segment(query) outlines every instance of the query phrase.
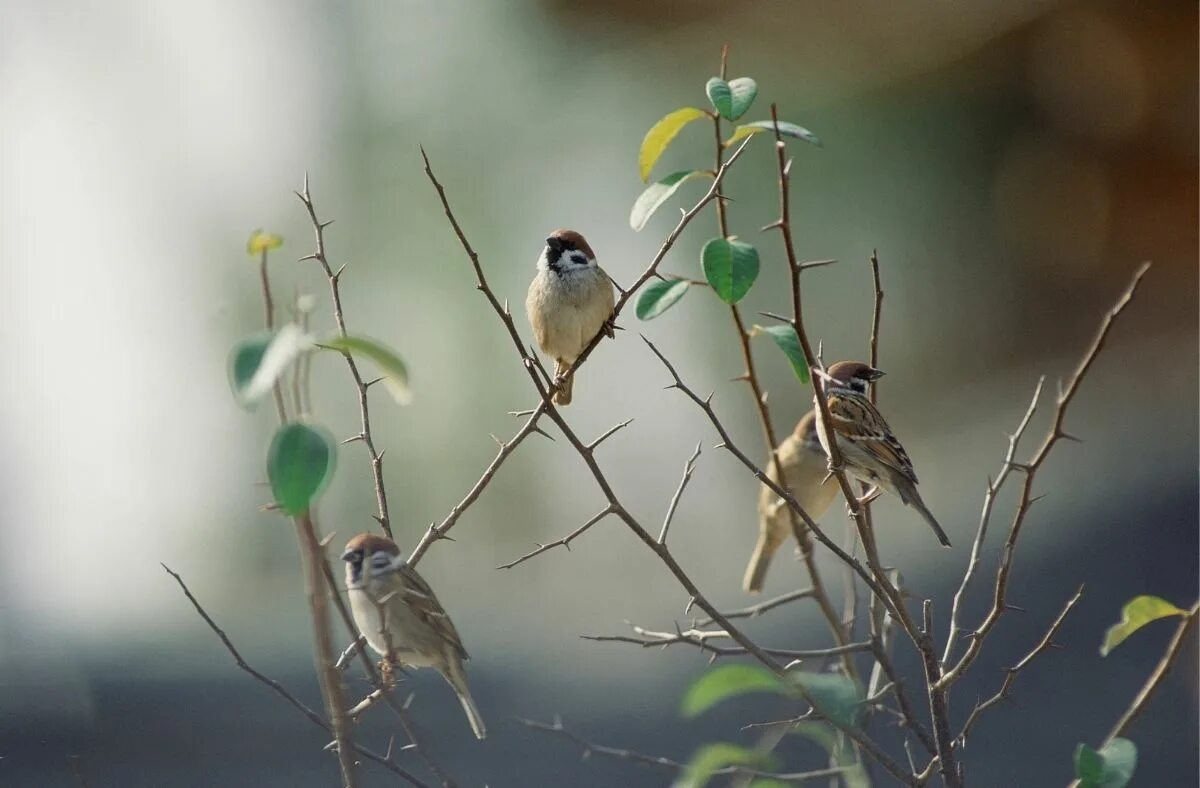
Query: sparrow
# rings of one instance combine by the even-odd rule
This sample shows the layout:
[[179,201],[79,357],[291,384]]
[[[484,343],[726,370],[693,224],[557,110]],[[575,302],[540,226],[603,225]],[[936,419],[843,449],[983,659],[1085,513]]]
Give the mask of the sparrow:
[[346,563],[346,587],[355,624],[372,649],[384,657],[383,666],[387,673],[394,664],[415,667],[433,667],[445,678],[459,698],[475,737],[485,739],[486,727],[470,693],[462,663],[469,658],[456,629],[430,587],[418,573],[408,565],[394,542],[381,536],[364,533],[350,539],[341,557]]
[[[951,547],[950,540],[924,503],[916,488],[917,479],[909,456],[885,420],[866,395],[869,384],[883,376],[884,372],[861,362],[841,361],[828,368],[821,376],[834,432],[847,473],[876,487],[867,497],[868,501],[881,488],[899,497],[903,503],[917,510],[932,528],[943,546]],[[818,436],[822,447],[829,453],[829,431],[818,413]]]
[[572,230],[560,229],[549,234],[537,262],[537,272],[528,291],[526,309],[538,345],[543,353],[555,360],[555,377],[558,388],[553,398],[555,404],[568,405],[572,399],[573,375],[566,374],[571,365],[597,334],[602,331],[610,338],[614,336],[611,320],[615,304],[612,284],[605,272],[598,265],[593,251],[581,234]]
[[[826,456],[817,436],[815,412],[810,411],[801,418],[792,434],[785,438],[775,450],[786,481],[784,485],[808,515],[815,520],[821,517],[828,509],[838,491],[837,482],[828,475]],[[744,590],[749,593],[761,592],[769,564],[774,554],[792,532],[790,506],[765,485],[761,485],[758,505],[759,523],[759,539],[748,564],[743,582]],[[768,477],[779,485],[780,480],[774,461],[767,459]]]

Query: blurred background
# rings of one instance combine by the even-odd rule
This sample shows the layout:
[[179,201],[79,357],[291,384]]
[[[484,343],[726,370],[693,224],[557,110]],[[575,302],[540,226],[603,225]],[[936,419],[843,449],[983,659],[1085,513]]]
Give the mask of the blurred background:
[[[805,275],[806,321],[829,358],[865,356],[872,296],[867,257],[878,248],[884,285],[881,404],[917,465],[925,497],[956,543],[943,553],[916,516],[885,496],[875,508],[882,549],[943,621],[969,552],[987,475],[994,474],[1039,375],[1066,377],[1140,260],[1155,263],[1068,414],[1067,429],[1085,442],[1060,444],[1043,471],[1016,562],[1010,600],[1029,612],[1006,616],[953,700],[958,722],[1036,640],[1081,581],[1088,586],[1053,650],[1019,678],[1014,700],[981,719],[965,756],[975,786],[1063,785],[1078,741],[1098,744],[1161,655],[1171,625],[1154,624],[1102,661],[1096,649],[1125,599],[1148,592],[1188,607],[1197,595],[1197,6],[1190,2],[837,3],[515,2],[4,2],[0,37],[0,435],[0,786],[75,785],[66,757],[79,754],[91,786],[330,786],[338,779],[321,733],[235,666],[158,563],[177,569],[250,663],[319,705],[295,536],[283,519],[260,510],[271,409],[246,414],[230,397],[224,364],[232,342],[261,328],[256,268],[243,249],[250,230],[263,226],[286,238],[271,263],[277,294],[314,293],[320,329],[332,326],[325,282],[310,261],[311,229],[293,193],[307,172],[342,279],[348,325],[393,344],[410,364],[416,400],[403,410],[379,393],[373,409],[397,533],[408,546],[463,497],[518,422],[506,414],[536,401],[419,168],[423,143],[499,295],[520,306],[546,231],[564,225],[584,232],[615,279],[631,282],[703,184],[690,184],[639,234],[629,228],[638,146],[648,126],[680,105],[707,106],[702,88],[730,44],[729,77],[755,76],[761,91],[748,119],[767,118],[769,103],[825,140],[824,149],[793,142],[795,227],[803,256],[841,261]],[[588,740],[685,760],[701,742],[754,739],[741,725],[790,713],[764,698],[684,722],[676,714],[681,691],[706,669],[703,654],[583,641],[578,635],[627,633],[627,620],[667,630],[684,618],[685,593],[618,521],[603,521],[573,546],[504,572],[494,567],[574,528],[603,506],[599,492],[568,444],[531,438],[421,568],[465,636],[472,684],[493,735],[475,743],[449,690],[436,675],[416,675],[413,711],[443,761],[464,785],[663,785],[672,774],[596,757],[514,720],[555,716]],[[678,557],[712,600],[728,609],[749,603],[739,584],[756,536],[756,486],[677,391],[635,335],[644,331],[714,403],[742,446],[764,453],[727,308],[699,288],[655,323],[623,315],[626,332],[601,347],[581,373],[569,418],[584,437],[634,418],[600,453],[616,492],[637,516],[658,523],[694,443],[706,446],[671,533]],[[1141,748],[1136,786],[1196,784],[1196,654],[1194,643],[1129,736]],[[731,230],[760,248],[764,270],[744,312],[788,309],[778,234],[758,231],[777,215],[773,153],[761,138],[729,179]],[[372,487],[361,445],[348,445],[319,514],[335,545],[372,526]],[[357,405],[343,363],[322,356],[313,368],[318,418],[340,436],[356,431]],[[747,625],[766,644],[797,649],[830,645],[814,607],[800,603]],[[763,339],[756,354],[780,435],[810,406],[779,353]],[[707,165],[712,136],[701,124],[685,129],[655,173]],[[966,624],[981,617],[1013,496],[1002,496]],[[716,230],[711,214],[696,220],[663,269],[699,277],[699,248]],[[771,571],[768,596],[808,582],[785,549]],[[381,709],[357,733],[379,751],[397,731]],[[811,745],[791,741],[782,748],[797,769],[825,763]],[[1023,455],[1040,442],[1048,408],[1037,414]],[[392,775],[364,766],[364,785],[388,785]],[[836,593],[841,574],[821,563]],[[841,534],[836,508],[823,521]]]

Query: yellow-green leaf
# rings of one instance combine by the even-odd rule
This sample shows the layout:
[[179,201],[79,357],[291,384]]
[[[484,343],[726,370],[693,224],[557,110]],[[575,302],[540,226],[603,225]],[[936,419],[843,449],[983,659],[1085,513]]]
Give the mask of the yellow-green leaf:
[[282,246],[283,238],[279,235],[259,230],[255,230],[250,236],[247,243],[247,253],[252,256],[257,257],[266,251],[276,249]]
[[642,230],[653,213],[687,181],[697,177],[713,177],[711,172],[698,170],[686,170],[673,173],[648,186],[636,200],[630,215],[630,226],[636,231]]
[[[724,145],[729,146],[745,137],[762,132],[774,132],[774,122],[770,120],[763,120],[737,126],[729,139],[725,141]],[[824,145],[814,133],[805,128],[789,122],[780,121],[778,125],[781,135],[803,140],[819,147]]]
[[1165,617],[1186,615],[1187,611],[1181,609],[1161,598],[1154,596],[1143,595],[1133,598],[1122,607],[1122,620],[1107,630],[1100,651],[1101,656],[1105,656],[1131,635],[1147,623]]
[[693,121],[707,116],[707,113],[700,109],[692,107],[686,107],[671,112],[652,126],[643,139],[639,153],[639,174],[644,183],[648,181],[652,168],[662,154],[684,126]]
[[321,343],[324,348],[365,356],[377,365],[384,376],[383,383],[397,404],[404,405],[411,403],[412,397],[408,384],[408,378],[406,366],[395,351],[379,341],[361,336],[346,336],[331,339]]

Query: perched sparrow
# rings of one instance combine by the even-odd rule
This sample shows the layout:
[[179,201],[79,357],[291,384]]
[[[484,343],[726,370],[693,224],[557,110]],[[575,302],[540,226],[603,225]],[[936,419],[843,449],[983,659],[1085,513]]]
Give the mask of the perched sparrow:
[[[785,486],[808,515],[815,520],[821,517],[828,509],[838,490],[837,482],[828,476],[827,459],[816,434],[815,412],[810,411],[799,420],[793,433],[781,442],[776,452],[786,480]],[[790,507],[767,486],[761,485],[758,507],[760,535],[745,574],[743,585],[746,592],[757,593],[761,591],[769,564],[774,554],[792,532]],[[768,477],[775,482],[780,482],[774,463],[768,460]]]
[[[860,480],[899,496],[902,502],[917,510],[934,530],[943,546],[951,547],[948,537],[923,502],[916,488],[917,478],[908,455],[883,417],[867,397],[867,386],[885,373],[860,362],[842,361],[831,366],[824,375],[823,383],[833,428],[846,471]],[[818,436],[821,444],[828,454],[829,442],[828,432],[818,414]]]
[[462,664],[468,655],[454,626],[429,586],[414,569],[408,567],[395,543],[385,537],[364,533],[350,539],[342,555],[346,563],[346,584],[355,623],[371,647],[385,658],[385,666],[400,664],[415,667],[433,667],[445,678],[458,696],[477,739],[486,738],[486,727],[471,696]]
[[582,235],[572,230],[560,229],[551,233],[537,263],[537,272],[528,292],[526,309],[537,342],[543,353],[555,360],[555,375],[559,388],[554,397],[555,404],[566,405],[572,401],[572,377],[565,372],[601,329],[611,338],[614,330],[609,322],[614,309],[614,296],[611,283],[604,271],[597,264],[594,253]]

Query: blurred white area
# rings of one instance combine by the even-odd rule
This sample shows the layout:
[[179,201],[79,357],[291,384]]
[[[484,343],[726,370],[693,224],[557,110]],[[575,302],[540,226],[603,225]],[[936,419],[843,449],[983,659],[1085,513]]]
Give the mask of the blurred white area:
[[[994,472],[1038,374],[1066,375],[1138,261],[1179,224],[1175,206],[1143,202],[1144,248],[1114,248],[1126,229],[1113,150],[1151,120],[1172,140],[1195,131],[1150,100],[1144,45],[1104,15],[1045,17],[1020,71],[1065,133],[1049,132],[1034,118],[994,131],[1010,112],[974,96],[995,86],[975,73],[911,83],[1014,34],[1054,4],[889,6],[845,3],[834,12],[798,11],[773,28],[781,3],[754,4],[739,26],[719,31],[710,18],[627,34],[618,27],[579,40],[561,26],[605,11],[534,3],[167,3],[51,5],[7,0],[0,32],[0,257],[2,261],[0,507],[0,661],[21,665],[22,643],[55,641],[100,662],[130,660],[149,675],[229,668],[158,562],[178,570],[248,655],[294,664],[310,656],[291,527],[257,509],[271,414],[240,412],[226,390],[225,355],[234,340],[261,327],[255,268],[242,247],[255,226],[281,232],[287,240],[272,264],[281,303],[298,288],[329,300],[317,272],[292,260],[310,251],[311,230],[291,193],[308,170],[336,262],[350,262],[342,284],[350,328],[388,340],[410,362],[417,401],[404,411],[380,395],[373,410],[397,528],[408,545],[464,495],[518,422],[504,414],[534,400],[418,165],[423,142],[497,291],[518,313],[545,231],[567,225],[586,233],[611,275],[630,282],[700,186],[687,188],[638,236],[628,229],[638,141],[657,116],[699,101],[723,40],[732,44],[732,74],[752,73],[764,88],[755,115],[779,99],[785,117],[812,126],[828,143],[821,151],[796,143],[796,221],[804,255],[843,261],[805,276],[810,325],[831,358],[865,354],[870,298],[866,256],[879,247],[885,288],[882,403],[922,475],[924,496],[956,541],[952,555],[935,549],[917,517],[886,499],[879,507],[885,554],[913,580],[956,571],[965,562],[986,474]],[[671,662],[639,650],[582,642],[576,634],[622,631],[625,619],[666,628],[688,602],[675,582],[617,520],[604,520],[574,545],[507,572],[494,567],[577,527],[604,504],[570,446],[533,437],[501,470],[494,485],[420,565],[462,630],[479,671],[518,674],[533,664],[560,685],[671,681]],[[636,334],[650,335],[698,391],[716,390],[716,406],[752,457],[764,456],[741,371],[727,310],[699,289],[663,318],[643,325],[627,312],[617,343],[605,343],[581,373],[569,418],[583,437],[634,418],[600,453],[619,496],[646,524],[658,524],[694,442],[706,446],[671,533],[679,556],[715,601],[742,606],[738,583],[755,537],[753,480],[715,442],[701,415],[676,392]],[[1195,324],[1181,319],[1175,276],[1194,277],[1194,248],[1159,261],[1080,396],[1068,427],[1089,443],[1061,447],[1042,484],[1057,493],[1039,508],[1027,532],[1028,549],[1058,549],[1087,527],[1077,480],[1110,493],[1194,469],[1195,418],[1159,444],[1145,441],[1163,411],[1195,414]],[[776,212],[770,146],[756,144],[731,181],[735,229],[762,247],[765,273],[745,312],[784,309],[778,239],[757,232]],[[361,446],[347,446],[320,515],[337,544],[370,524],[371,488]],[[356,428],[355,400],[339,359],[316,361],[318,415],[341,436]],[[780,436],[809,405],[771,345],[755,346]],[[702,216],[664,267],[688,274],[714,220]],[[677,142],[660,169],[711,156],[707,133]],[[798,568],[779,560],[768,593],[802,583]],[[1089,58],[1055,70],[1081,37],[1096,44]],[[1113,95],[1120,112],[1096,120]]]

